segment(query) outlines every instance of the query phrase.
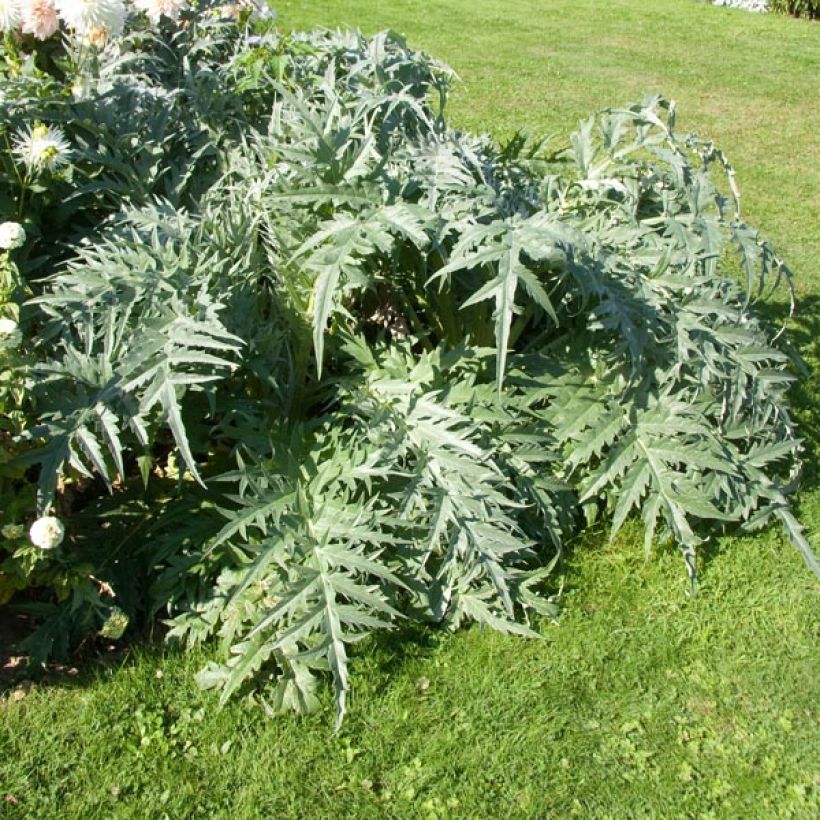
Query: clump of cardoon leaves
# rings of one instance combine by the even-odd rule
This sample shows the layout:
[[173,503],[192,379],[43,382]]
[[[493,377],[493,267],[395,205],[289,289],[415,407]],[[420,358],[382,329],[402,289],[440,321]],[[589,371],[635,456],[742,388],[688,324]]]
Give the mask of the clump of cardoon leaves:
[[213,148],[220,175],[184,207],[159,199],[124,211],[81,248],[34,301],[42,313],[42,357],[32,381],[41,420],[36,431],[40,510],[50,508],[66,475],[79,474],[111,490],[92,509],[106,529],[75,526],[75,543],[99,540],[144,557],[154,612],[166,607],[173,617],[171,635],[192,645],[218,635],[226,658],[202,671],[201,682],[227,696],[272,677],[271,707],[307,710],[316,705],[318,678],[330,671],[341,721],[347,692],[350,644],[411,619],[456,628],[471,622],[522,635],[534,635],[533,618],[553,612],[545,583],[566,538],[604,514],[616,534],[630,515],[641,516],[648,548],[658,537],[675,540],[694,579],[697,545],[727,525],[753,530],[777,518],[817,573],[818,566],[786,499],[798,476],[799,450],[786,399],[789,357],[777,344],[777,334],[749,310],[751,301],[789,273],[766,240],[742,221],[731,168],[712,143],[675,133],[674,104],[656,97],[592,117],[557,151],[516,138],[504,145],[451,130],[443,115],[450,72],[389,34],[316,33],[239,42],[232,58],[213,68],[217,85],[268,95],[273,104],[249,117],[238,136]]

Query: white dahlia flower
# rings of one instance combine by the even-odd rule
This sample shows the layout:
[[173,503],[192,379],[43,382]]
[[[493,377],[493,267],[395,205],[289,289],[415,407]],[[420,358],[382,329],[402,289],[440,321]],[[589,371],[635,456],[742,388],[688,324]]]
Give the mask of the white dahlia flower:
[[134,0],[135,7],[146,13],[151,22],[155,24],[159,23],[160,17],[164,16],[173,21],[177,20],[183,8],[187,7],[187,0]]
[[19,223],[11,221],[0,223],[0,250],[12,250],[23,246],[26,240],[26,234],[24,228]]
[[14,152],[29,172],[35,172],[43,170],[52,171],[69,161],[70,146],[62,130],[58,127],[39,124],[33,127],[27,127],[16,135],[14,142]]
[[66,25],[78,35],[99,42],[103,31],[106,36],[117,36],[122,33],[126,15],[126,10],[123,0],[54,0],[60,18]]
[[0,31],[10,32],[16,29],[20,22],[21,15],[20,0],[0,0]]
[[39,40],[45,40],[52,36],[58,29],[59,23],[55,6],[53,0],[22,0],[21,11],[21,29],[23,33],[32,35]]
[[36,520],[31,526],[29,532],[29,536],[32,543],[39,548],[45,550],[49,550],[57,547],[62,543],[65,534],[65,530],[64,526],[60,520],[53,516],[45,516]]

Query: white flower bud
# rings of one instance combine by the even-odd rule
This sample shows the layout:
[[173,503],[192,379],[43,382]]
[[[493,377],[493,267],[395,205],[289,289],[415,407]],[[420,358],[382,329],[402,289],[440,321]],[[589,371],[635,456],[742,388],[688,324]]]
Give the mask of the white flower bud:
[[58,546],[62,543],[65,533],[65,529],[62,523],[58,518],[51,516],[45,516],[36,520],[32,525],[29,531],[29,536],[32,543],[41,549],[45,550],[49,550]]
[[20,247],[26,242],[26,234],[24,228],[17,222],[8,221],[0,224],[0,249],[5,250],[12,250]]
[[122,637],[129,623],[129,619],[126,613],[116,606],[111,608],[110,612],[105,622],[99,632],[100,636],[113,640],[117,640]]
[[0,533],[6,540],[16,540],[24,536],[24,528],[22,525],[14,524],[7,524],[0,529]]
[[22,340],[22,334],[17,323],[13,320],[8,318],[0,318],[0,347],[16,347]]

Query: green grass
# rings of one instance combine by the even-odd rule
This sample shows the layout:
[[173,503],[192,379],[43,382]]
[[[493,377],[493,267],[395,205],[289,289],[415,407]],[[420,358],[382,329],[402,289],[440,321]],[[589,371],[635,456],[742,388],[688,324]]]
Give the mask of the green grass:
[[191,676],[203,659],[140,649],[128,657],[51,688],[37,687],[21,700],[5,707],[0,735],[0,784],[20,802],[5,807],[9,817],[255,817],[433,817],[634,816],[811,817],[817,810],[816,609],[811,579],[776,536],[736,540],[709,561],[707,585],[694,603],[686,597],[678,556],[671,551],[646,564],[627,540],[612,548],[576,550],[568,568],[566,605],[559,625],[545,625],[542,643],[471,630],[452,637],[426,631],[364,648],[357,662],[351,712],[340,736],[333,736],[330,697],[325,711],[306,719],[267,719],[258,708],[237,702],[218,712],[211,697],[192,688]]
[[[191,678],[204,659],[147,646],[6,700],[0,707],[0,817],[398,817],[814,817],[820,815],[820,735],[817,583],[778,531],[720,541],[703,557],[701,595],[690,601],[682,564],[673,549],[645,561],[636,529],[609,546],[600,532],[576,544],[564,569],[566,592],[559,624],[543,624],[544,641],[528,641],[472,630],[449,636],[426,630],[362,646],[355,661],[350,713],[340,736],[332,735],[332,704],[308,719],[268,719],[259,708],[240,701],[219,711],[212,695],[196,691]],[[351,24],[370,32],[390,26],[455,68],[463,80],[453,95],[451,115],[462,127],[506,136],[520,126],[565,135],[589,112],[658,91],[678,100],[679,126],[714,138],[736,164],[747,218],[776,241],[795,270],[803,308],[793,334],[816,371],[794,394],[810,452],[799,512],[816,547],[820,523],[820,494],[818,490],[820,287],[818,220],[820,133],[816,86],[820,57],[820,29],[804,21],[711,8],[689,0],[570,1],[300,2],[278,3],[282,27]]]

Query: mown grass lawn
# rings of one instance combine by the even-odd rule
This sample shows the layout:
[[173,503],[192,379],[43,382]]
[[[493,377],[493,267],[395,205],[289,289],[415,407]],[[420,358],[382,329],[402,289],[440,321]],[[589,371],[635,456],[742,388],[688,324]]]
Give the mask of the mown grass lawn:
[[[203,658],[149,646],[132,648],[113,661],[82,667],[77,676],[7,694],[0,708],[0,817],[558,817],[569,816],[816,817],[820,812],[820,735],[817,583],[779,532],[721,540],[704,554],[700,595],[691,601],[681,561],[672,548],[645,561],[635,528],[608,546],[601,531],[573,545],[563,571],[566,592],[558,624],[543,623],[544,641],[529,642],[473,629],[450,637],[431,630],[392,636],[361,648],[356,659],[351,710],[341,733],[334,737],[332,705],[308,719],[267,718],[259,708],[238,702],[218,711],[213,696],[195,689],[192,678]],[[713,137],[735,163],[747,218],[775,240],[795,270],[801,307],[793,335],[815,374],[794,392],[807,442],[807,468],[798,510],[817,549],[820,520],[818,478],[820,247],[820,119],[816,81],[820,67],[820,30],[813,23],[707,7],[692,0],[554,0],[483,0],[300,2],[278,4],[283,28],[351,24],[370,32],[390,26],[455,68],[463,80],[453,98],[451,116],[466,128],[508,135],[519,127],[565,135],[589,112],[658,91],[678,100],[679,125]]]

